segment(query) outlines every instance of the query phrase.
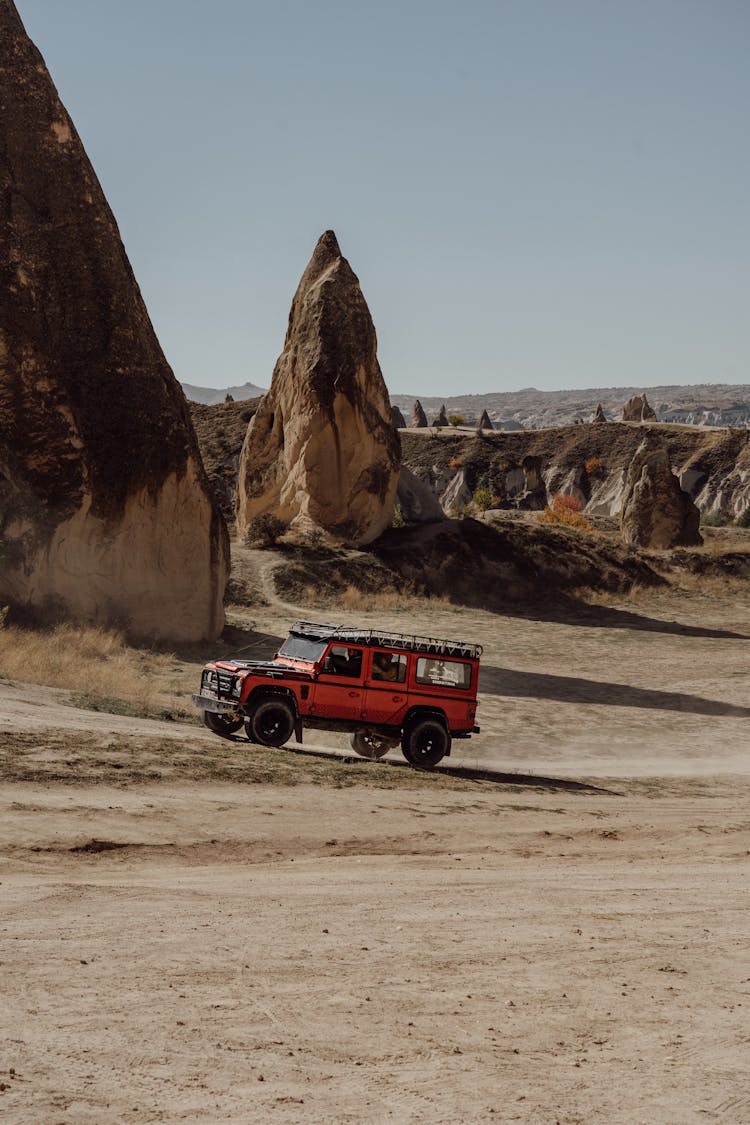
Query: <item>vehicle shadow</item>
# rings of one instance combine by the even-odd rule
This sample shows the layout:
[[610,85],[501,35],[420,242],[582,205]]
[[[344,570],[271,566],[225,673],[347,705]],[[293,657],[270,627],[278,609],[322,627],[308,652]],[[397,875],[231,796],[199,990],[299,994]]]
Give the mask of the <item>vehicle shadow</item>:
[[[620,795],[618,791],[567,778],[552,778],[538,775],[499,771],[489,766],[451,764],[436,766],[425,772],[435,773],[467,780],[491,782],[495,784],[540,789],[548,791],[576,791],[610,795]],[[373,761],[354,755],[339,754],[333,751],[286,746],[285,751],[296,755],[337,761],[359,768],[376,768],[384,766],[395,769],[414,770],[413,766],[402,759],[388,757]]]
[[481,665],[479,679],[479,693],[519,698],[542,699],[564,702],[640,708],[673,711],[716,717],[725,716],[750,717],[750,708],[704,698],[686,693],[679,693],[643,688],[621,683],[596,681],[578,677],[531,672]]

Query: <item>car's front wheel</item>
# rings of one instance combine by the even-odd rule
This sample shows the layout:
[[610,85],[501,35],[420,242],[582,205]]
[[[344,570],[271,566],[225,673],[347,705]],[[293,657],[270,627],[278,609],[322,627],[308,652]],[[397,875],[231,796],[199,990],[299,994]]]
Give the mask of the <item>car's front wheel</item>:
[[367,730],[360,730],[351,734],[350,741],[353,750],[360,756],[373,760],[379,759],[398,745],[398,741],[381,735],[373,731]]
[[273,747],[279,747],[288,741],[294,730],[294,715],[288,703],[282,699],[265,699],[256,704],[253,708],[245,722],[246,733],[251,741],[263,745]]
[[204,711],[203,716],[204,724],[214,733],[222,737],[229,737],[240,729],[243,724],[243,717],[235,713],[220,713],[209,711]]
[[424,718],[415,722],[405,731],[402,741],[402,750],[405,758],[412,766],[422,769],[430,769],[437,765],[448,752],[451,744],[450,735],[444,724],[437,718]]

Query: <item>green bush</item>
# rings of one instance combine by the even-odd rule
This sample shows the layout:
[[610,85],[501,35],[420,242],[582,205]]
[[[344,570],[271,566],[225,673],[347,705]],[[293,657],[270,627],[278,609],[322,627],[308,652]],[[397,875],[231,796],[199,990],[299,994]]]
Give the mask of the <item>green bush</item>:
[[270,547],[275,545],[280,536],[287,532],[289,523],[270,513],[263,513],[254,517],[250,522],[246,538],[248,544],[261,547]]
[[491,489],[486,486],[479,486],[475,491],[472,499],[477,508],[481,511],[485,511],[492,506],[493,496]]
[[465,424],[465,420],[464,416],[457,414],[453,414],[448,416],[448,420],[449,424],[453,427],[457,427]]
[[735,519],[735,525],[742,528],[750,528],[750,505],[744,509],[744,511]]
[[726,511],[722,509],[717,510],[704,513],[701,516],[701,525],[707,527],[715,527],[719,528],[728,526],[731,521],[731,515]]

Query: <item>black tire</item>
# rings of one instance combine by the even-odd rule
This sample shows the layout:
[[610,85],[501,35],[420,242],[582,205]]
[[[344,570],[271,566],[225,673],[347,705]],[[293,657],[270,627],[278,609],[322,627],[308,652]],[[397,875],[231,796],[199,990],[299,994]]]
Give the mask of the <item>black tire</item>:
[[431,769],[440,762],[450,749],[451,741],[450,736],[444,724],[438,718],[424,718],[415,722],[405,731],[402,741],[402,750],[405,758],[412,766],[422,769]]
[[214,733],[225,738],[229,737],[239,730],[243,724],[243,718],[235,713],[220,713],[208,711],[204,711],[203,716],[204,724]]
[[288,741],[294,731],[294,715],[290,706],[285,700],[273,698],[262,700],[255,705],[245,723],[247,734],[251,741],[263,745],[273,747],[280,747]]
[[398,741],[379,734],[370,730],[360,730],[351,734],[350,739],[351,748],[359,755],[370,760],[378,760],[398,745]]

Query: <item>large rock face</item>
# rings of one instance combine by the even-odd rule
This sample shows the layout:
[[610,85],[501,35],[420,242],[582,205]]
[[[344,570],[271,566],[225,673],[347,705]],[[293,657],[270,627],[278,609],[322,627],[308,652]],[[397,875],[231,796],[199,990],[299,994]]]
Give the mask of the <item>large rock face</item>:
[[703,541],[699,531],[700,513],[690,496],[681,489],[678,479],[672,472],[667,449],[656,441],[644,440],[637,449],[629,468],[622,500],[621,528],[624,540],[637,546],[658,549],[669,549],[676,546],[698,545]]
[[11,0],[0,0],[0,267],[3,276],[0,309],[0,598],[43,619],[49,611],[123,625],[132,635],[185,641],[217,635],[223,624],[222,598],[228,572],[227,530],[209,490],[184,396],[162,353],[123,248],[115,222],[74,127],[58,97],[40,54],[29,40]]
[[375,328],[355,274],[341,253],[333,231],[327,231],[320,239],[294,296],[284,348],[275,368],[271,386],[249,426],[239,461],[237,531],[244,538],[254,518],[268,512],[290,523],[293,530],[304,531],[317,526],[336,538],[358,545],[374,540],[391,522],[400,466],[400,441],[392,423],[391,406],[378,361]]

